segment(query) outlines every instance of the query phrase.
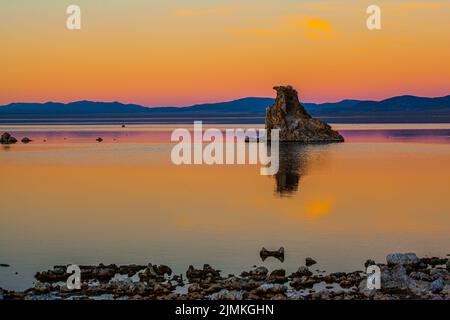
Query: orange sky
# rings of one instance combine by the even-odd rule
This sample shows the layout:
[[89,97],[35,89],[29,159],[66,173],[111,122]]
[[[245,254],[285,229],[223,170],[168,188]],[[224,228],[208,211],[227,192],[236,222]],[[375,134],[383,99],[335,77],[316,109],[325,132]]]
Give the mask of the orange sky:
[[[291,84],[298,89],[303,101],[333,101],[345,98],[379,99],[402,94],[412,94],[424,96],[440,96],[450,94],[450,2],[444,0],[418,1],[393,0],[389,1],[252,0],[166,0],[93,1],[89,0],[65,1],[0,0],[1,7],[0,14],[0,105],[18,101],[31,102],[89,100],[137,103],[149,106],[172,105],[187,105],[200,102],[229,100],[247,96],[273,96],[272,86],[279,84]],[[69,4],[79,4],[82,14],[82,30],[70,31],[65,28],[66,9]],[[369,31],[366,27],[366,9],[369,4],[378,4],[382,10],[382,31]]]

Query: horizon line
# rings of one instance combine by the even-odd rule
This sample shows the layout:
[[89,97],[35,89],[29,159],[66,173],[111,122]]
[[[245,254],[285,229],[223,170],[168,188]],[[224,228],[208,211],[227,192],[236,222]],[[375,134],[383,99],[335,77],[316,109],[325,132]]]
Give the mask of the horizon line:
[[[97,101],[84,99],[67,102],[48,101],[42,102],[12,102],[5,104],[1,105],[0,107],[4,107],[9,106],[13,104],[50,104],[48,103],[61,104],[66,105],[79,102],[104,103],[116,103],[124,105],[134,105],[150,109],[155,108],[184,108],[211,104],[228,103],[248,99],[268,99],[275,100],[275,98],[267,97],[248,96],[230,100],[210,102],[198,103],[180,106],[172,106],[168,105],[164,106],[147,106],[142,104],[130,102],[123,102],[115,100],[107,101]],[[360,99],[344,98],[340,100],[335,101],[323,102],[304,102],[300,101],[300,103],[305,104],[313,104],[317,105],[326,104],[340,103],[346,101],[373,102],[382,102],[393,98],[404,97],[410,97],[430,99],[435,99],[449,97],[450,94],[439,96],[418,96],[411,94],[404,94],[402,95],[398,95],[392,96],[378,100],[368,99]]]

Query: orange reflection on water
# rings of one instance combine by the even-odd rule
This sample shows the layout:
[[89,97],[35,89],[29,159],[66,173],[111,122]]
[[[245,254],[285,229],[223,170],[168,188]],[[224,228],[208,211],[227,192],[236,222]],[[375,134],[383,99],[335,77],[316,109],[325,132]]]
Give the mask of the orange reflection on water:
[[[319,261],[319,267],[330,271],[359,269],[367,257],[382,260],[387,253],[395,251],[414,251],[422,255],[446,255],[450,249],[450,189],[450,144],[392,143],[350,143],[312,146],[282,147],[279,177],[259,176],[259,165],[205,166],[176,166],[170,163],[171,144],[151,143],[93,144],[34,145],[17,145],[6,151],[0,150],[1,167],[0,238],[3,259],[15,266],[28,281],[36,271],[60,263],[167,263],[179,273],[184,272],[189,264],[198,265],[209,263],[227,272],[237,272],[254,264],[262,264],[257,253],[262,246],[273,248],[284,246],[287,252],[285,263],[268,260],[264,263],[270,268],[281,267],[294,271],[308,255]],[[0,270],[0,283],[15,284],[14,279]]]

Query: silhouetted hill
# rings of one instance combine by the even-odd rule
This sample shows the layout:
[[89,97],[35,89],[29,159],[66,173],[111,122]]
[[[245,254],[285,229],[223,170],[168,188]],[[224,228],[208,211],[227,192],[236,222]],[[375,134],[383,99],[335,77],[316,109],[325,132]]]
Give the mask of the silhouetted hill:
[[407,96],[399,96],[379,101],[369,101],[347,100],[336,103],[328,103],[316,105],[309,105],[311,112],[317,112],[321,114],[336,115],[374,114],[379,115],[383,113],[387,113],[391,114],[395,113],[399,113],[406,115],[413,113],[416,114],[442,113],[442,112],[450,114],[450,95],[448,96],[435,98],[427,98],[405,95]]
[[[227,102],[216,103],[200,104],[182,108],[176,108],[176,110],[170,110],[173,112],[202,112],[213,113],[252,114],[265,114],[266,107],[271,105],[275,102],[273,98],[267,98],[249,97]],[[168,109],[161,110],[157,110],[162,108],[157,108],[156,112],[157,111],[165,111]]]
[[0,114],[12,114],[16,115],[21,114],[34,115],[50,115],[54,114],[58,115],[71,114],[78,114],[125,113],[146,112],[148,108],[132,104],[124,104],[117,102],[102,102],[82,101],[78,101],[65,104],[63,103],[48,102],[44,103],[12,103],[8,105],[0,107]]
[[227,114],[232,113],[242,114],[240,113],[253,114],[264,113],[265,108],[273,103],[274,99],[268,98],[258,98],[250,97],[227,102],[200,104],[184,107],[154,107],[150,108],[134,104],[124,104],[117,102],[103,102],[81,101],[73,102],[65,104],[52,102],[40,103],[12,103],[5,106],[0,106],[0,114],[12,114],[17,115],[21,114],[34,115],[51,115],[55,114],[62,115],[103,114],[114,114],[119,113],[123,114],[138,113],[213,113]]

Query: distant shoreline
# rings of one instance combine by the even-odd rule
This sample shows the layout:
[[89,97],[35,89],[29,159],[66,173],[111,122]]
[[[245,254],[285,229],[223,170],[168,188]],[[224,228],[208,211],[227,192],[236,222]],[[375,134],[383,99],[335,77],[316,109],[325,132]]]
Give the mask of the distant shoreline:
[[[62,125],[66,124],[77,125],[89,124],[106,125],[120,125],[125,124],[129,125],[136,124],[191,124],[195,121],[201,121],[205,124],[264,124],[265,117],[258,115],[188,115],[184,116],[174,115],[167,117],[163,115],[140,115],[77,115],[60,117],[56,116],[41,115],[36,117],[24,117],[0,115],[0,125]],[[386,118],[382,116],[363,116],[341,117],[337,116],[333,117],[317,117],[321,120],[331,124],[424,124],[428,123],[433,124],[446,123],[450,123],[450,115],[448,116],[437,116],[424,118],[419,116],[413,117],[409,116],[399,116]]]
[[[41,103],[14,103],[0,107],[0,124],[65,123],[113,123],[191,123],[195,120],[201,120],[206,123],[241,123],[245,124],[264,123],[266,108],[274,103],[274,98],[249,97],[231,101],[214,103],[200,104],[182,107],[154,107],[150,108],[135,104],[125,104],[118,102],[103,102],[79,101],[68,103],[57,103],[53,102]],[[441,97],[431,98],[412,96],[399,96],[379,101],[351,100],[343,100],[339,102],[317,104],[313,103],[302,103],[307,112],[313,117],[329,123],[450,123],[450,95]]]

